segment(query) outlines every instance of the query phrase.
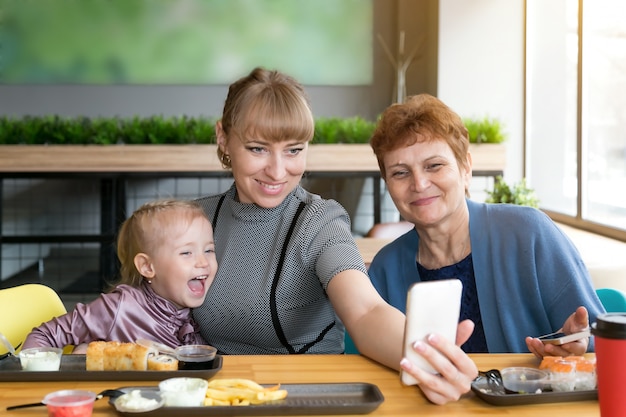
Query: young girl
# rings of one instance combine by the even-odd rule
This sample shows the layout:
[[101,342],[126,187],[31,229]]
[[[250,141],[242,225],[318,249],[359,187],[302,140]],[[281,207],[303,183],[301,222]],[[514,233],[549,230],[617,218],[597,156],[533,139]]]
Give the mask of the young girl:
[[63,347],[67,345],[76,345],[75,353],[84,353],[89,342],[101,340],[108,341],[133,342],[141,337],[172,347],[189,344],[206,344],[192,318],[191,309],[201,305],[215,276],[217,268],[212,227],[203,210],[194,201],[164,200],[143,204],[121,226],[117,242],[117,252],[120,263],[120,281],[110,292],[103,294],[89,304],[78,304],[73,311],[49,321],[34,329],[26,339],[23,348],[39,346]]

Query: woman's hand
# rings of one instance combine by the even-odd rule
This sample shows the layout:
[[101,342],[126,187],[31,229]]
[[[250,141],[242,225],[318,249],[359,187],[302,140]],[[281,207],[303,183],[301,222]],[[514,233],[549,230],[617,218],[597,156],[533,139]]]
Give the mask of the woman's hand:
[[456,401],[464,394],[470,391],[472,381],[479,375],[475,363],[459,347],[470,337],[475,325],[468,319],[459,324],[457,331],[457,345],[437,334],[428,335],[427,342],[419,341],[415,343],[414,348],[416,352],[425,358],[439,374],[434,374],[420,369],[404,357],[400,363],[402,370],[408,373],[417,380],[420,388],[424,394],[431,402],[441,405],[451,401]]
[[87,349],[88,347],[88,343],[81,343],[83,344],[76,345],[72,351],[72,354],[86,354]]
[[[587,350],[589,342],[589,337],[561,345],[544,344],[537,338],[527,336],[526,341],[527,346],[532,353],[540,359],[546,356],[569,356],[574,355],[576,356],[584,354]],[[566,334],[570,334],[582,331],[589,328],[589,322],[588,311],[584,306],[579,306],[573,314],[568,317],[560,331]]]

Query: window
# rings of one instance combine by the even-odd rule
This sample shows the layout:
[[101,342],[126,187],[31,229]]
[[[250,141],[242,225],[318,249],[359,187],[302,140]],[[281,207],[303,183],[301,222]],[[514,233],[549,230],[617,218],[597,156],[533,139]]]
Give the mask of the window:
[[583,175],[584,187],[582,216],[592,221],[626,230],[626,93],[626,22],[626,4],[621,0],[605,0],[600,2],[594,1],[585,2],[583,10],[582,103]]
[[541,200],[541,207],[557,219],[622,240],[626,240],[626,120],[626,36],[626,4],[621,0],[586,1],[582,0],[558,0],[547,2],[540,0],[528,0],[527,4],[526,53],[526,175]]

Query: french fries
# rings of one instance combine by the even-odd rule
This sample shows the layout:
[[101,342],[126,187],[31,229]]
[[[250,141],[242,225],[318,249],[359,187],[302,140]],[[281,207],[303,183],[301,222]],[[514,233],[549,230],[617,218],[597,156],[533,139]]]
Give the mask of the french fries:
[[209,383],[204,403],[205,406],[245,406],[253,404],[255,405],[286,398],[287,394],[286,390],[280,388],[280,384],[269,387],[264,387],[254,381],[246,379],[211,379]]

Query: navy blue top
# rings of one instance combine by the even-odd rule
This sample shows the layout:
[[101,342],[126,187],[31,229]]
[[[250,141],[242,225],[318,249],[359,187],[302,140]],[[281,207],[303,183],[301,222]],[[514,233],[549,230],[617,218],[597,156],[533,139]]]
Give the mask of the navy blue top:
[[467,319],[472,320],[475,324],[475,328],[471,336],[462,347],[463,351],[467,353],[487,353],[488,349],[481,316],[477,292],[471,252],[467,257],[455,264],[437,269],[430,270],[417,263],[417,267],[421,281],[431,281],[454,278],[459,279],[463,285],[460,315],[460,321]]

